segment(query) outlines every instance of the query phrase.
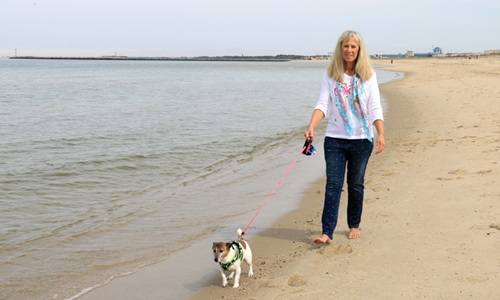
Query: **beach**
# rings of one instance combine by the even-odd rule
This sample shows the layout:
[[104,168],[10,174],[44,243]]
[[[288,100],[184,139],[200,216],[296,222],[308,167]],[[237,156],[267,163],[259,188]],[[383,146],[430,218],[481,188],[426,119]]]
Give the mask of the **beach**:
[[[256,234],[252,232],[245,237],[252,247],[255,277],[247,278],[248,266],[243,264],[239,288],[221,287],[221,278],[216,264],[211,261],[210,268],[206,267],[211,256],[211,240],[201,239],[193,242],[192,250],[187,249],[192,260],[203,259],[199,264],[193,261],[187,265],[173,257],[168,261],[147,267],[131,275],[122,277],[79,298],[88,299],[169,299],[169,279],[163,275],[167,268],[178,268],[179,277],[188,277],[183,287],[190,290],[192,299],[473,299],[493,299],[499,295],[500,259],[500,189],[499,181],[500,139],[500,106],[496,101],[500,96],[500,57],[481,57],[477,59],[433,59],[376,60],[375,64],[385,66],[387,70],[405,72],[404,79],[381,85],[381,94],[389,101],[389,108],[385,115],[386,147],[385,152],[371,157],[365,181],[365,201],[360,239],[352,240],[347,239],[346,210],[346,192],[342,197],[338,224],[332,244],[317,246],[311,240],[321,233],[321,215],[324,193],[324,178],[319,178],[302,193],[301,205]],[[309,171],[322,174],[323,163],[315,163],[315,169]],[[323,159],[321,150],[315,158],[318,162]],[[204,254],[195,252],[199,248],[206,249]]]

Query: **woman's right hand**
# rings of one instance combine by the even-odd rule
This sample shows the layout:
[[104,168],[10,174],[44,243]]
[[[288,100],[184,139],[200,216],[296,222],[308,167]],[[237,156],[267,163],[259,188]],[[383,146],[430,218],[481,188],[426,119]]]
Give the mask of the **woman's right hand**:
[[305,131],[304,136],[307,140],[308,139],[312,142],[314,139],[314,129],[312,128],[308,128],[306,132]]
[[317,109],[316,108],[313,112],[310,123],[309,124],[307,130],[304,134],[304,136],[312,142],[314,139],[314,131],[316,127],[325,116],[325,115],[321,110]]

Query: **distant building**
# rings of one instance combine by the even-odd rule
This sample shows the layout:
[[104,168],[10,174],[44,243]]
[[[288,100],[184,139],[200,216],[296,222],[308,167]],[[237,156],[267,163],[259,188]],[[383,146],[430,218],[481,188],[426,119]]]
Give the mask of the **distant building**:
[[405,57],[414,57],[415,55],[414,51],[407,51],[405,55]]
[[439,47],[435,47],[433,50],[433,54],[436,55],[442,54],[442,49]]

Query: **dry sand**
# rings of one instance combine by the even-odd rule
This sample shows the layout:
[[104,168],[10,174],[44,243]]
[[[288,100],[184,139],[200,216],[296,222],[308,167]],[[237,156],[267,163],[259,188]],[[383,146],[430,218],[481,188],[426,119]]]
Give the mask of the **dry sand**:
[[248,237],[254,252],[254,278],[246,278],[248,267],[244,265],[239,289],[221,287],[220,275],[214,270],[208,286],[199,290],[193,299],[496,299],[500,294],[500,95],[500,57],[481,58],[477,59],[425,59],[385,61],[375,61],[379,65],[385,65],[390,70],[406,72],[405,79],[381,85],[381,92],[389,101],[389,110],[386,115],[386,149],[382,154],[372,156],[366,179],[365,204],[360,239],[348,241],[345,217],[345,192],[342,201],[339,223],[332,245],[318,246],[311,243],[312,239],[320,234],[324,184],[322,180],[314,185],[305,198],[301,207],[281,219],[261,235]]

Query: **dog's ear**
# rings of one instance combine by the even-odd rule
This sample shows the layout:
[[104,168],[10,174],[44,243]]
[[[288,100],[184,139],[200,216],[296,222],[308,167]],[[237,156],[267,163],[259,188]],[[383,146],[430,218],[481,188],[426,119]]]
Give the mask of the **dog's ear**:
[[217,244],[217,242],[213,242],[213,246],[214,248]]

